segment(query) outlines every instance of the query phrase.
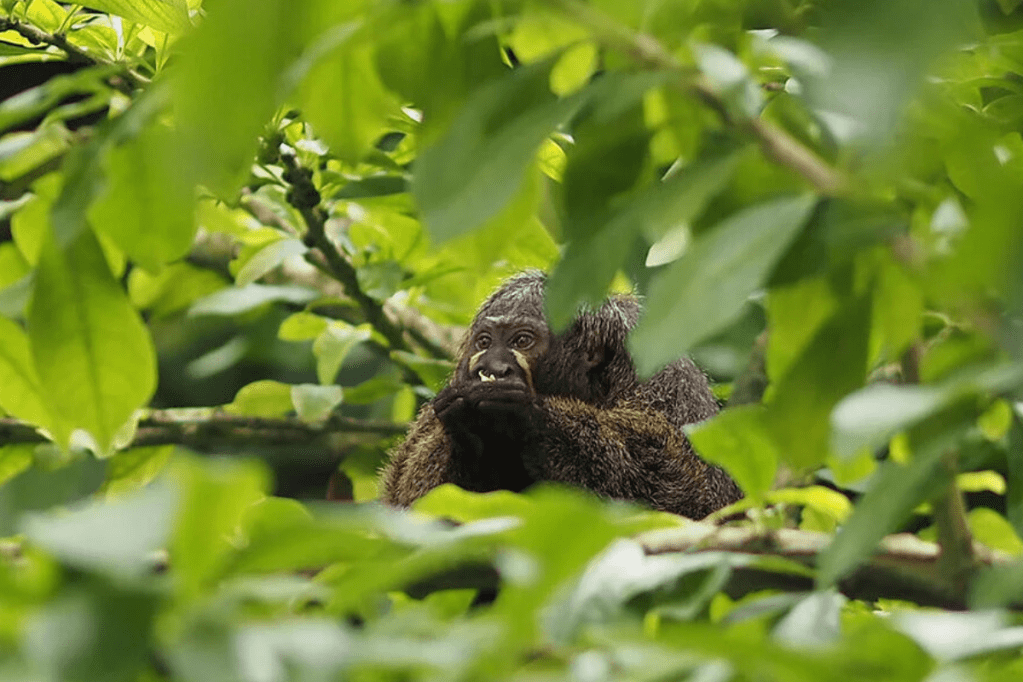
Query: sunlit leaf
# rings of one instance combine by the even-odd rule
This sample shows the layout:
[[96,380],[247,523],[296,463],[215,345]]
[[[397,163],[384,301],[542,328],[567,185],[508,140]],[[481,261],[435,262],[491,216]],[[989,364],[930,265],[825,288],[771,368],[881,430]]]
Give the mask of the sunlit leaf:
[[87,7],[107,12],[124,17],[134,22],[149,26],[160,31],[171,33],[182,33],[192,26],[189,17],[187,3],[183,0],[87,0],[83,5]]
[[113,277],[97,241],[91,232],[85,231],[63,252],[52,241],[45,244],[40,258],[33,296],[28,315],[28,328],[33,357],[48,403],[61,420],[70,426],[87,430],[103,450],[109,447],[116,432],[151,396],[156,384],[155,354],[149,333],[118,282]]

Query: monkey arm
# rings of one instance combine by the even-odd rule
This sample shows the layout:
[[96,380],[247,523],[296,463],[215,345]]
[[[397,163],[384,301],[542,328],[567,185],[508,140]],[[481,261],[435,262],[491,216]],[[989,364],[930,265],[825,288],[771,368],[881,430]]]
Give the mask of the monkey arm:
[[380,497],[385,504],[400,507],[408,507],[417,499],[436,487],[451,480],[450,473],[451,446],[441,423],[437,418],[431,405],[425,405],[419,414],[404,442],[394,448],[389,461],[382,473],[383,490]]
[[600,408],[573,398],[551,397],[542,400],[545,427],[539,435],[540,443],[524,452],[526,468],[534,478],[574,484],[611,498],[645,501],[658,509],[700,518],[741,497],[741,492],[723,471],[709,465],[698,457],[681,431],[662,413],[638,400],[626,400],[611,408]]

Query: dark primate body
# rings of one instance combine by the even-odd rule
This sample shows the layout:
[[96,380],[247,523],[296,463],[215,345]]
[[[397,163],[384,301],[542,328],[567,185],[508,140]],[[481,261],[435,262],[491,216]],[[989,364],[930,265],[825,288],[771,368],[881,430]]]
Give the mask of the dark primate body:
[[471,491],[521,490],[540,480],[578,485],[606,497],[644,502],[654,508],[698,519],[742,497],[739,488],[724,471],[699,459],[681,430],[684,425],[711,417],[718,409],[704,374],[688,360],[677,360],[647,381],[639,383],[626,343],[627,332],[636,324],[641,307],[633,296],[611,296],[598,310],[581,313],[564,334],[552,335],[543,314],[544,274],[530,271],[509,280],[480,307],[465,342],[452,381],[420,413],[404,442],[395,448],[383,473],[385,503],[406,507],[438,485],[449,482]]

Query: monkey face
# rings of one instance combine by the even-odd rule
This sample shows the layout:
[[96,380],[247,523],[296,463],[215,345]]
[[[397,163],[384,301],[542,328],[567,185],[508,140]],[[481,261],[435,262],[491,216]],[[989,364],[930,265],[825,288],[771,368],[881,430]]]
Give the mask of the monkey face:
[[472,382],[499,382],[505,386],[518,384],[535,395],[533,379],[534,369],[549,347],[550,333],[545,322],[529,317],[504,315],[481,318],[474,327],[469,342],[469,355],[463,379]]

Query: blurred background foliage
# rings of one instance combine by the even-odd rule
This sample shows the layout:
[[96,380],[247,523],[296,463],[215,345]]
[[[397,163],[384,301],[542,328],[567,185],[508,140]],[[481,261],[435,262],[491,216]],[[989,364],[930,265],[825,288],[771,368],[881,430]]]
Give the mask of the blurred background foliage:
[[[1018,680],[1023,642],[1023,356],[1023,9],[1019,0],[345,0],[91,0],[0,0],[0,554],[0,680],[623,680]],[[644,375],[688,352],[710,373],[725,410],[688,434],[701,454],[730,471],[748,497],[704,526],[556,488],[478,496],[445,486],[422,500],[411,515],[376,506],[376,476],[387,449],[446,379],[461,334],[478,304],[503,278],[528,266],[549,270],[548,313],[556,328],[613,289],[643,294],[647,311],[630,344]],[[880,575],[877,551],[896,568]]]

